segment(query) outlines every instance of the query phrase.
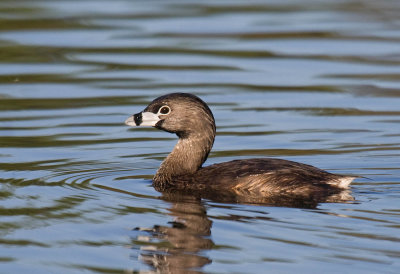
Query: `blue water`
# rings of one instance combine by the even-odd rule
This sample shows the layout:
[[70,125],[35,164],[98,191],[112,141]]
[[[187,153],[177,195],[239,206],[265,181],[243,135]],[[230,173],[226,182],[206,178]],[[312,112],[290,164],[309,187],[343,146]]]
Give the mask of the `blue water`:
[[[347,0],[330,2],[317,0],[295,1],[85,1],[0,1],[0,216],[0,273],[112,273],[141,272],[182,273],[397,273],[400,266],[400,163],[400,1]],[[158,193],[151,185],[151,179],[163,159],[176,143],[176,136],[150,128],[132,129],[123,124],[128,115],[139,112],[153,99],[168,92],[190,92],[199,96],[210,105],[217,122],[217,138],[206,165],[240,158],[277,157],[306,163],[337,173],[361,175],[350,188],[355,200],[345,203],[321,203],[310,208],[233,203]]]

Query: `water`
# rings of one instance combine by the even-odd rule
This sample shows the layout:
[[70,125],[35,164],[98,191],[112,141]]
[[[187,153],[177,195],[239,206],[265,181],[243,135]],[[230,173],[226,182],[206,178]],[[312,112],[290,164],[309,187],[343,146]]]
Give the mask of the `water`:
[[[164,273],[263,273],[320,272],[397,273],[400,266],[400,170],[399,165],[400,133],[400,4],[397,0],[369,1],[184,1],[0,1],[0,66],[0,272],[5,273],[110,273],[158,271]],[[193,92],[209,103],[217,121],[217,139],[207,164],[249,157],[276,157],[308,163],[337,173],[356,174],[366,177],[357,179],[351,188],[355,201],[347,203],[321,203],[312,208],[240,204],[157,193],[151,185],[151,177],[176,142],[175,136],[152,129],[130,129],[122,123],[128,116],[141,110],[154,98],[166,92]]]

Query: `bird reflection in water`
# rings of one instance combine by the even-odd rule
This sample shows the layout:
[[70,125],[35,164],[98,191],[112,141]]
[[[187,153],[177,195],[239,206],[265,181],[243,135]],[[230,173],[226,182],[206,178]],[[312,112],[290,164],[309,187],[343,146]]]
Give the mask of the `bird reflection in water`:
[[[140,259],[158,273],[202,273],[201,269],[206,265],[211,263],[211,260],[205,255],[205,251],[212,249],[215,245],[211,239],[211,231],[212,223],[207,214],[203,199],[224,203],[238,203],[271,206],[278,206],[316,209],[319,203],[325,202],[338,203],[348,202],[354,200],[349,190],[339,192],[315,195],[307,198],[290,196],[286,197],[282,195],[274,197],[257,197],[246,194],[234,193],[214,193],[200,192],[195,195],[186,193],[164,192],[160,198],[171,203],[169,210],[169,215],[173,216],[174,220],[167,226],[161,225],[156,225],[151,228],[135,228],[138,234],[137,239],[134,240],[136,247],[140,244]],[[235,216],[236,222],[240,216]],[[250,216],[243,216],[245,220]]]
[[209,258],[203,254],[203,251],[212,249],[214,242],[210,239],[212,222],[207,216],[205,208],[200,199],[192,196],[166,194],[161,198],[172,203],[169,214],[175,218],[168,226],[156,225],[152,228],[134,228],[139,231],[142,236],[138,236],[138,240],[149,242],[141,246],[141,250],[140,259],[145,263],[151,267],[158,273],[200,273],[199,269],[212,262]]

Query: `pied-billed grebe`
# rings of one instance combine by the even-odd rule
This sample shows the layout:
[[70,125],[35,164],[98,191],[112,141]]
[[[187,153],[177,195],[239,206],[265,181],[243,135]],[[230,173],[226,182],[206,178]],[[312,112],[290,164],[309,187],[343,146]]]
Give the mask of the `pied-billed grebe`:
[[286,160],[269,158],[234,160],[205,167],[201,166],[206,160],[214,142],[216,130],[215,121],[212,113],[206,103],[196,96],[188,93],[172,93],[157,98],[153,101],[141,112],[131,116],[124,122],[130,126],[151,126],[171,133],[175,133],[180,139],[172,151],[162,163],[153,179],[153,184],[157,190],[164,191],[170,189],[189,191],[208,191],[228,190],[243,194],[249,193],[268,196],[280,193],[298,195],[309,194],[313,192],[333,192],[346,189],[355,177],[346,176],[333,174],[309,165]]

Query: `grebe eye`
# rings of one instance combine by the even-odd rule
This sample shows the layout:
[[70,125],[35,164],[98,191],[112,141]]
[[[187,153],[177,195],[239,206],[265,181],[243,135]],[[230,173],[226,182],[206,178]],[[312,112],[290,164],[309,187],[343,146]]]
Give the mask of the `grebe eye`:
[[168,106],[164,106],[160,108],[158,112],[163,115],[165,115],[169,114],[171,110],[170,109]]

